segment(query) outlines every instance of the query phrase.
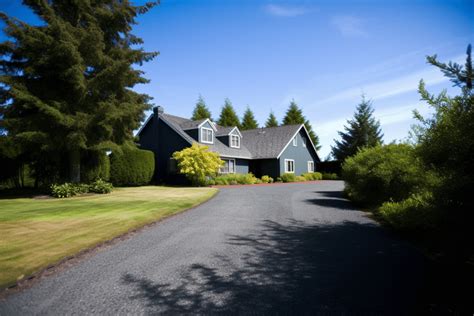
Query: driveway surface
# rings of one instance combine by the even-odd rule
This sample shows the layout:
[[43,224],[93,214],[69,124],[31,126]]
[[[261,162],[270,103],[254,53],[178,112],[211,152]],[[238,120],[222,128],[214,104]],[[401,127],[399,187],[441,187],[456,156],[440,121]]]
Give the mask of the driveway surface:
[[233,187],[225,188],[212,200],[194,209],[159,223],[130,238],[36,284],[31,288],[9,297],[0,303],[0,315],[50,314],[54,315],[83,314],[115,315],[120,314],[205,314],[214,313],[231,314],[365,314],[403,314],[412,312],[423,282],[424,260],[414,249],[392,236],[342,198],[343,183],[338,181],[325,181],[316,183]]

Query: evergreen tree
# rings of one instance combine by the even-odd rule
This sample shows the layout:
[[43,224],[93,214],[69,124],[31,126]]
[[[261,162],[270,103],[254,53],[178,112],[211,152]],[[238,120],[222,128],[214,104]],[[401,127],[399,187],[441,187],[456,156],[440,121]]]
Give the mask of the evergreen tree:
[[270,112],[269,116],[265,124],[265,127],[269,128],[270,127],[275,127],[279,126],[278,122],[273,112]]
[[382,143],[383,134],[381,133],[380,124],[373,116],[374,111],[371,105],[371,101],[365,99],[365,96],[362,96],[362,101],[357,107],[353,119],[346,121],[348,125],[344,126],[346,132],[338,132],[341,138],[340,141],[335,140],[335,145],[332,149],[332,154],[336,160],[343,161],[348,157],[355,155],[360,148],[367,147],[372,147]]
[[197,102],[195,107],[193,111],[193,114],[191,118],[193,120],[199,120],[208,118],[212,120],[210,111],[209,110],[206,105],[204,100],[201,95],[200,95]]
[[318,150],[322,147],[319,144],[319,137],[315,134],[309,121],[305,117],[302,112],[302,111],[298,106],[294,100],[292,100],[289,107],[283,120],[283,125],[304,124],[316,149]]
[[226,127],[231,127],[236,126],[240,128],[240,122],[238,117],[232,105],[231,101],[227,98],[226,97],[225,102],[225,103],[221,111],[220,116],[218,122],[219,125]]
[[145,110],[149,109],[149,96],[135,92],[130,88],[140,83],[147,83],[142,71],[133,67],[154,58],[158,53],[145,51],[136,45],[144,44],[142,39],[130,33],[138,15],[145,13],[157,3],[151,2],[141,6],[132,5],[129,1],[108,0],[86,1],[40,1],[24,0],[25,4],[44,22],[38,26],[30,25],[0,13],[0,18],[6,25],[3,32],[10,38],[0,44],[0,66],[2,74],[0,81],[0,115],[2,123],[9,135],[38,155],[45,157],[57,157],[59,152],[67,156],[69,181],[80,182],[81,153],[89,149],[110,149],[133,138],[132,131],[139,127]]
[[247,130],[254,129],[258,128],[258,123],[255,119],[254,115],[250,108],[247,105],[247,108],[245,112],[242,120],[241,129],[243,130]]

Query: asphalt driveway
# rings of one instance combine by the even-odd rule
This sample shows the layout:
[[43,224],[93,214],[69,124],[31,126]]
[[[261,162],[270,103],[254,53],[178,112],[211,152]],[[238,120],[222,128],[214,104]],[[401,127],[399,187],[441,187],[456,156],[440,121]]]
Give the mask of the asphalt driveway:
[[55,315],[74,314],[203,314],[214,313],[263,314],[353,314],[359,312],[366,314],[398,314],[412,311],[418,299],[423,280],[424,259],[411,247],[392,236],[342,198],[343,183],[337,180],[315,183],[225,188],[212,200],[192,210],[164,221],[83,261],[75,266],[43,280],[29,289],[11,296],[0,304],[0,315],[51,314]]

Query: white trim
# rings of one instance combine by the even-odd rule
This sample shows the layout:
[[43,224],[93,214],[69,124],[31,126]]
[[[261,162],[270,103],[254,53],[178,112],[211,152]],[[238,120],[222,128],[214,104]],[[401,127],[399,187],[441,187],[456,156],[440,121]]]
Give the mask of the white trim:
[[162,116],[158,116],[158,119],[160,119],[164,122],[173,130],[185,140],[190,144],[192,145],[194,141],[194,138],[193,141],[191,141],[184,136],[183,135],[182,133],[184,133],[187,137],[191,138],[191,136],[187,135],[184,131],[182,132],[177,129],[163,117]]
[[[295,160],[293,159],[285,159],[284,162],[285,166],[284,164],[285,173],[295,173]],[[291,171],[287,170],[287,162],[289,162],[289,161],[293,162],[293,171]]]
[[238,133],[241,138],[242,138],[242,135],[240,131],[237,126],[233,128],[228,134],[228,135],[232,135],[230,134],[235,130],[237,130]]
[[[214,130],[210,128],[204,127],[200,127],[199,130],[199,138],[201,143],[212,144],[214,144]],[[203,140],[203,135],[202,130],[212,131],[211,132],[211,141],[207,141]]]
[[[240,148],[241,138],[239,135],[234,135],[230,134],[229,137],[229,146],[232,148]],[[232,143],[232,137],[237,137],[238,143],[238,145],[237,146],[233,146]]]
[[292,143],[294,147],[297,147],[297,142],[298,144],[297,140],[297,136],[296,136],[292,139]]
[[230,158],[225,158],[221,160],[224,160],[222,161],[228,160],[226,161],[231,161],[232,159],[233,163],[233,172],[221,172],[221,170],[224,166],[219,169],[219,173],[222,174],[235,174],[236,172],[236,160],[232,158],[228,159]]
[[[314,165],[314,161],[307,161],[307,172],[309,173],[313,173],[315,172]],[[310,164],[312,164],[312,168],[311,169],[313,170],[310,170]]]
[[299,128],[290,140],[286,145],[281,151],[276,158],[277,159],[281,158],[280,157],[292,141],[294,136],[295,137],[298,134],[302,127],[305,131],[312,146],[315,152],[318,159],[319,160],[320,160],[318,154],[317,156],[317,151],[313,143],[305,126],[303,125],[305,124],[301,124],[300,128]]
[[[210,124],[210,125],[214,131],[215,132],[217,132],[217,129],[214,124],[210,119],[207,119],[204,121],[200,124],[199,124],[197,128],[201,128],[203,124],[204,125],[207,122],[211,123]],[[190,129],[192,129],[191,127]]]

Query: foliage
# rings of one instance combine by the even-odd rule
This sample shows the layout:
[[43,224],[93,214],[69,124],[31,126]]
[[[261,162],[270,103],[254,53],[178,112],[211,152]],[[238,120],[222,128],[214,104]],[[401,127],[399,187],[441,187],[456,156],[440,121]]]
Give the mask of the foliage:
[[258,124],[254,116],[254,114],[248,106],[244,113],[244,115],[242,119],[241,128],[243,130],[247,130],[256,129],[258,128]]
[[419,160],[416,158],[413,147],[407,144],[391,144],[387,145],[361,149],[355,156],[347,158],[342,167],[342,174],[346,184],[346,191],[351,199],[357,202],[370,206],[376,206],[390,200],[397,202],[407,198],[413,192],[424,186],[429,182],[426,173]]
[[325,180],[338,180],[339,178],[337,174],[335,173],[329,173],[323,172],[322,175],[322,179]]
[[303,176],[299,175],[301,176],[296,176],[295,179],[296,182],[302,182],[307,181],[307,178]]
[[204,100],[200,94],[192,115],[191,119],[193,120],[210,119],[212,120],[211,115],[211,113],[207,107],[207,106]]
[[265,124],[266,129],[267,128],[274,127],[278,127],[279,125],[278,121],[273,112],[270,112],[269,116]]
[[439,215],[433,207],[433,197],[430,192],[424,191],[425,192],[411,194],[408,198],[398,202],[384,202],[377,212],[381,219],[396,229],[403,230],[417,231],[421,229],[430,229],[438,227]]
[[284,173],[284,174],[280,176],[281,181],[285,183],[290,182],[294,182],[296,181],[296,177],[295,174],[291,173]]
[[82,159],[81,177],[81,181],[85,183],[89,183],[93,182],[98,179],[102,179],[106,181],[110,180],[110,162],[109,158],[103,150],[88,150],[83,153]]
[[173,154],[173,158],[177,161],[179,172],[187,177],[192,183],[192,184],[197,186],[206,184],[206,178],[215,176],[220,168],[224,163],[219,157],[219,154],[214,152],[210,152],[207,147],[194,142],[191,147],[186,148]]
[[[467,52],[466,63],[464,67],[456,63],[445,64],[438,61],[435,55],[428,58],[428,62],[437,67],[448,77],[452,80],[455,85],[461,87],[462,93],[458,96],[450,97],[445,90],[436,96],[431,94],[426,90],[424,82],[420,81],[419,90],[422,100],[426,101],[435,111],[431,117],[425,118],[415,111],[415,116],[419,119],[420,123],[415,130],[418,142],[417,153],[427,167],[443,175],[444,182],[441,186],[442,190],[434,192],[436,196],[436,201],[442,203],[437,207],[450,210],[454,213],[459,210],[465,211],[465,215],[472,216],[474,188],[474,166],[473,162],[474,144],[474,94],[472,88],[472,83],[474,76],[472,68],[471,48],[469,44]],[[464,216],[458,218],[463,221]]]
[[261,177],[261,181],[264,183],[273,183],[274,179],[271,177],[267,175],[265,175]]
[[113,185],[101,179],[97,179],[89,185],[89,192],[101,194],[107,194],[113,191]]
[[221,111],[220,116],[217,123],[222,126],[227,127],[232,127],[236,126],[240,128],[241,125],[238,117],[234,109],[230,100],[229,99],[225,99],[225,103]]
[[373,116],[373,109],[370,100],[366,100],[363,94],[361,103],[357,107],[353,119],[347,121],[347,125],[344,126],[345,132],[337,132],[341,138],[341,141],[335,140],[335,145],[332,149],[332,154],[335,159],[342,162],[348,157],[354,156],[360,148],[367,147],[372,147],[382,143],[383,134],[381,134],[380,123]]
[[154,174],[155,165],[155,161],[153,152],[147,150],[143,150],[130,146],[123,146],[120,151],[113,152],[110,156],[110,180],[114,186],[140,186],[149,184]]
[[89,187],[87,184],[77,183],[66,183],[62,184],[55,184],[51,185],[50,189],[51,191],[51,196],[58,198],[66,198],[81,194],[84,194],[89,192]]
[[216,176],[214,180],[217,185],[224,185],[245,184],[253,184],[257,183],[258,179],[251,173],[246,173],[248,174],[228,174]]
[[[137,16],[146,12],[157,3],[151,2],[141,6],[132,5],[130,1],[75,1],[71,2],[51,1],[25,1],[24,3],[42,20],[40,24],[30,25],[1,13],[0,18],[5,24],[4,32],[9,38],[0,44],[0,65],[2,72],[0,79],[0,110],[1,126],[22,148],[22,153],[29,155],[31,159],[44,159],[63,152],[68,160],[67,168],[70,182],[80,182],[81,153],[85,150],[111,148],[133,138],[132,131],[139,127],[144,111],[149,108],[149,96],[135,92],[132,88],[137,84],[148,82],[136,66],[153,59],[158,53],[146,52],[139,46],[144,41],[131,33],[131,28],[136,22]],[[61,169],[62,165],[58,164],[54,168]]]
[[292,100],[283,120],[283,125],[304,124],[315,147],[318,151],[321,147],[319,144],[319,139],[312,129],[312,127],[308,120],[307,121],[305,117],[302,112],[302,111],[295,102],[296,101]]
[[305,173],[301,175],[308,181],[311,181],[322,180],[323,178],[321,173],[317,172],[314,172],[310,173]]

